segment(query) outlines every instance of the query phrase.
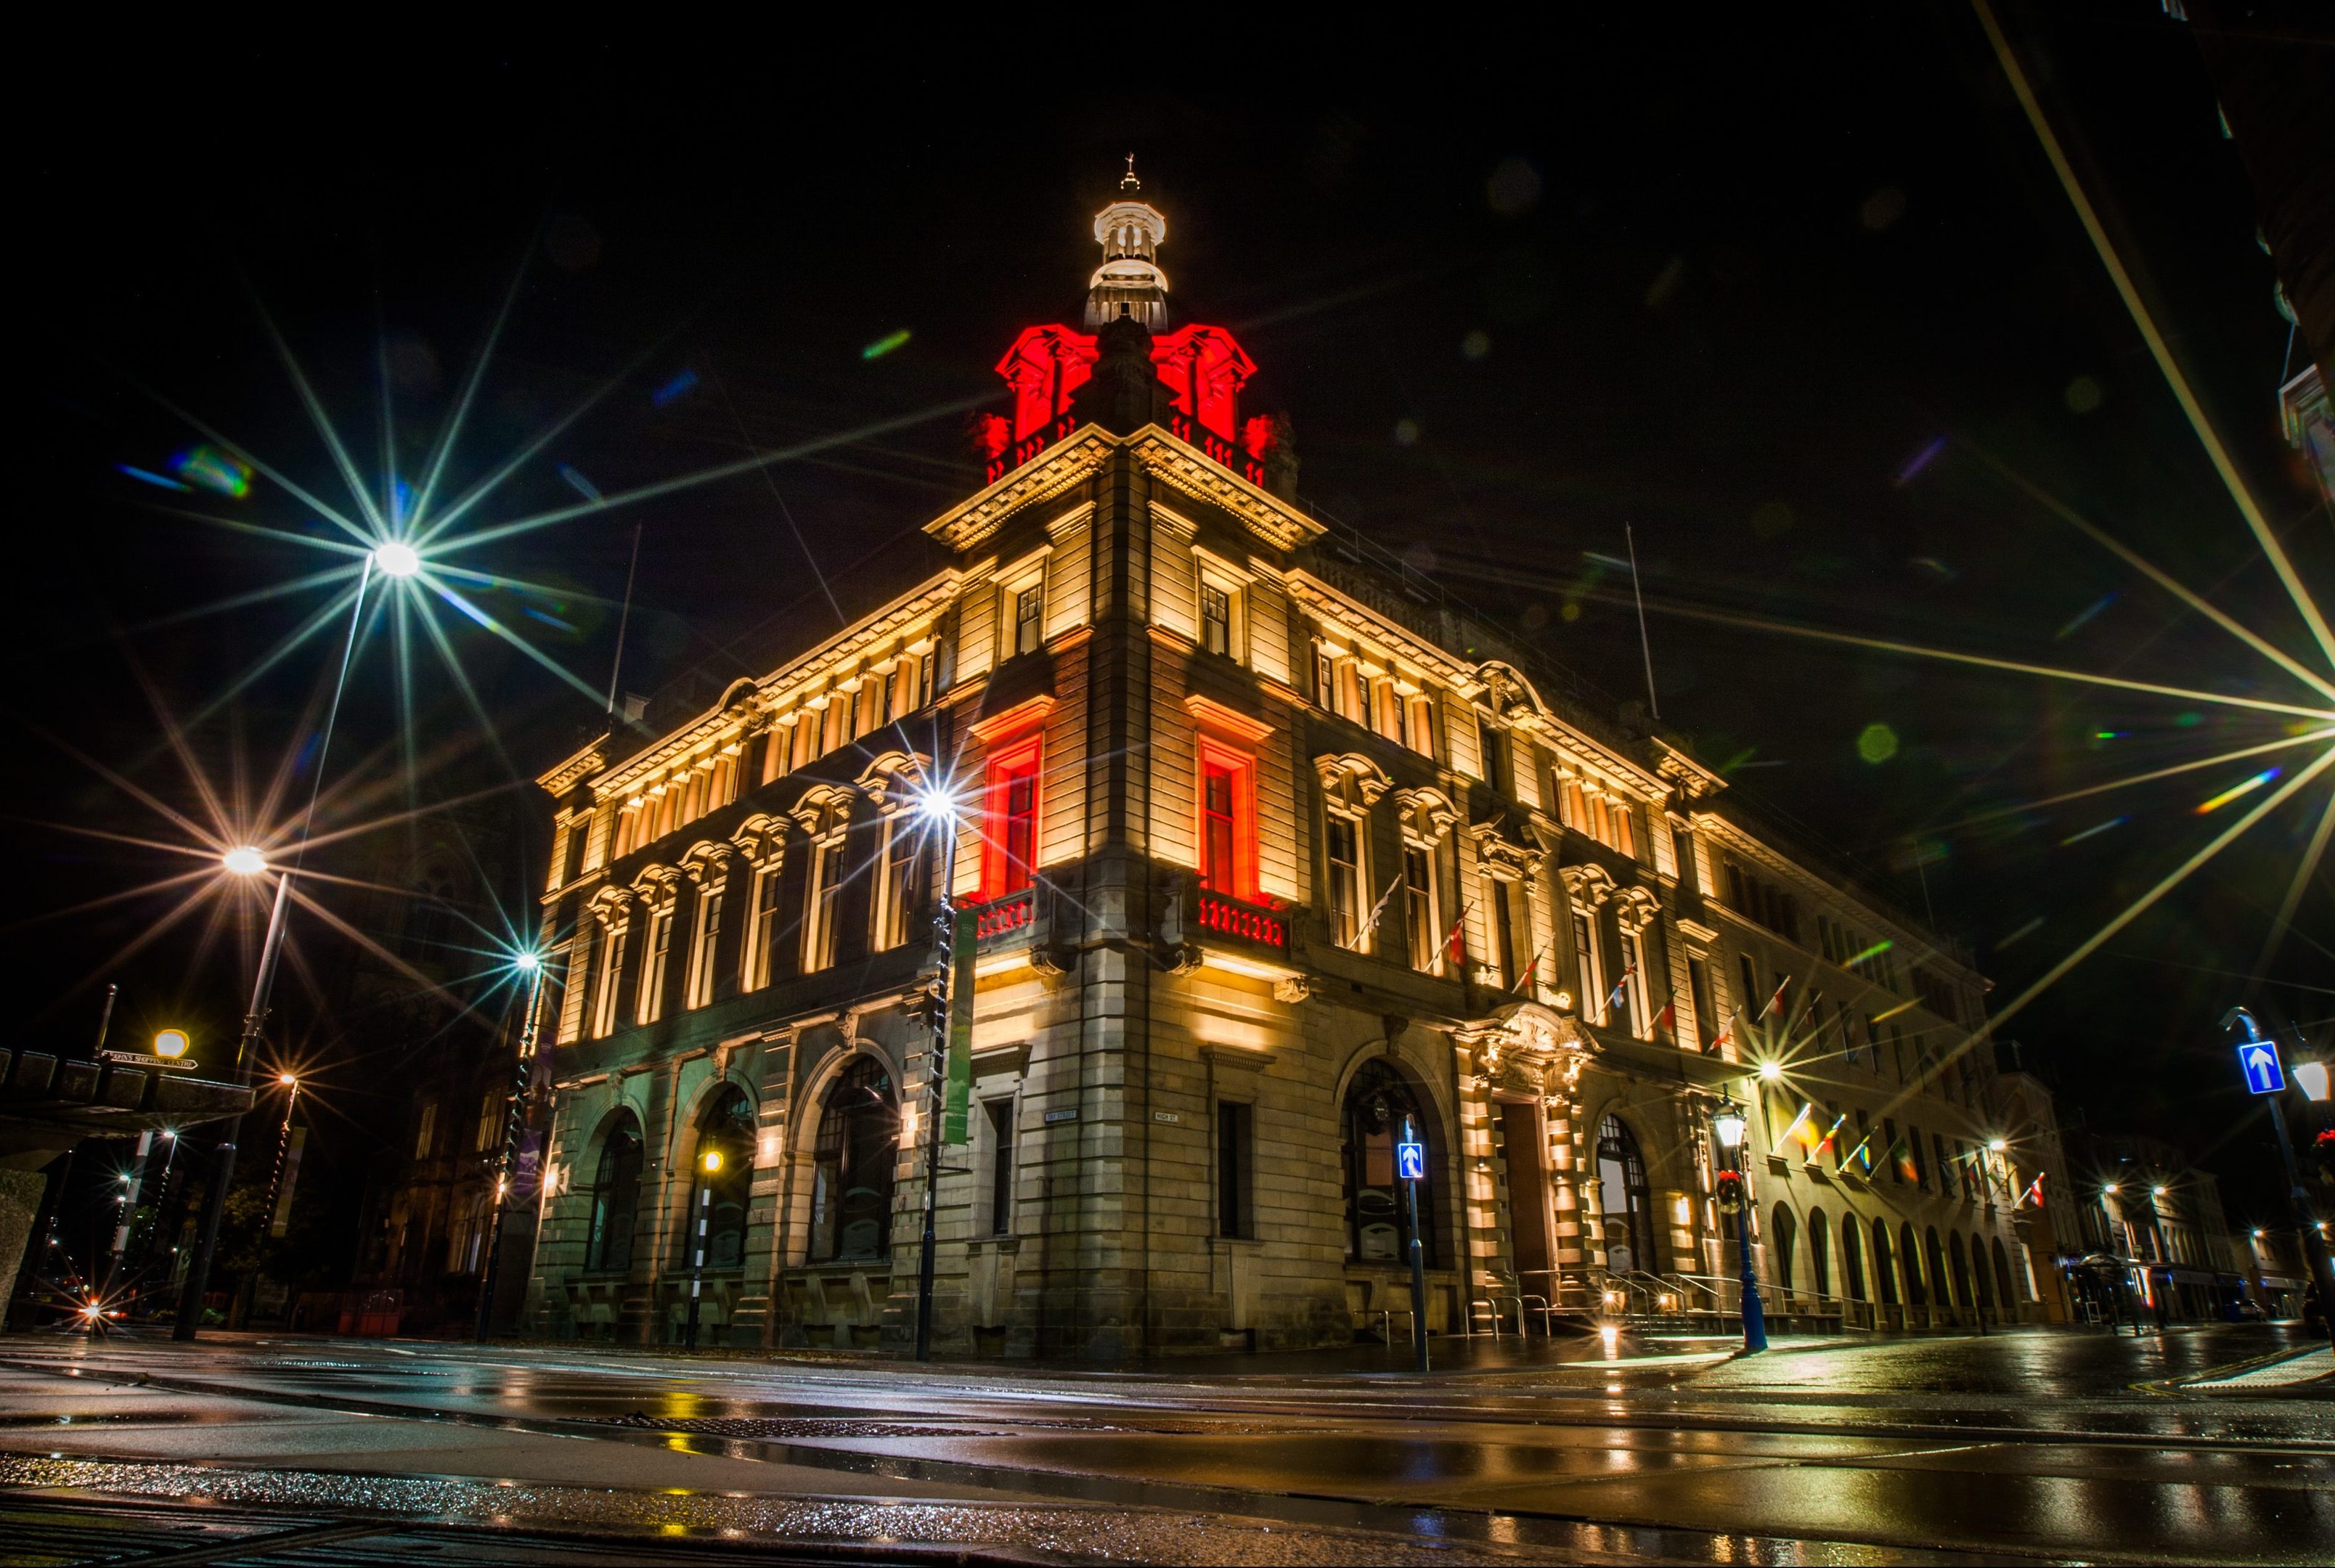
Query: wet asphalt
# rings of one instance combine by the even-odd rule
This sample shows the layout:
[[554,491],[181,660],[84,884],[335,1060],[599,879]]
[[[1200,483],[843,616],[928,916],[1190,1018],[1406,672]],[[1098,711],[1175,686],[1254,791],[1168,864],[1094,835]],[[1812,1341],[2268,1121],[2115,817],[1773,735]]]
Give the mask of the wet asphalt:
[[[721,1550],[959,1551],[1009,1560],[1329,1562],[1622,1561],[1775,1562],[2074,1561],[2321,1563],[2335,1559],[2335,1393],[2324,1385],[2205,1395],[2182,1379],[2306,1348],[2288,1329],[2248,1324],[2132,1336],[2059,1329],[1877,1341],[1782,1341],[1760,1357],[1733,1357],[1723,1341],[1625,1342],[1610,1360],[1594,1341],[1439,1343],[1437,1370],[1422,1380],[1383,1350],[1180,1360],[1133,1371],[1022,1363],[903,1363],[844,1356],[676,1355],[577,1345],[464,1345],[220,1334],[191,1347],[155,1339],[17,1335],[0,1341],[0,1541],[34,1527],[4,1505],[154,1509],[152,1532],[197,1502],[203,1528],[264,1517],[288,1531],[382,1530],[392,1521]],[[75,1561],[48,1550],[0,1561]]]

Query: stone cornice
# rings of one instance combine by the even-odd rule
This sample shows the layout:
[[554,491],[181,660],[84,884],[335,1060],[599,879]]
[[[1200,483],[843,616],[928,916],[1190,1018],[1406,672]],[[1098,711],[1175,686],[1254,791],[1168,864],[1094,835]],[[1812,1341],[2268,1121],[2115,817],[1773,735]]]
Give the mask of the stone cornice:
[[1108,431],[1090,426],[1079,431],[924,527],[924,531],[954,550],[970,550],[996,534],[1014,513],[1062,493],[1099,470],[1118,441]]
[[1223,509],[1273,548],[1284,551],[1294,549],[1326,532],[1322,526],[1157,426],[1148,426],[1128,439],[1136,458],[1147,472],[1171,488]]

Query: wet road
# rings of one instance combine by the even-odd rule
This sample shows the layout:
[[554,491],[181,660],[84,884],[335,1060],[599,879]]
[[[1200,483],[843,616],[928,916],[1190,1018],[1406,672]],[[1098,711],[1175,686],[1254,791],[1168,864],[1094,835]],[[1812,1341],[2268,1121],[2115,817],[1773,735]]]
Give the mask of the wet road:
[[1452,1345],[1423,1384],[1377,1351],[1175,1363],[1146,1373],[969,1364],[919,1368],[846,1357],[660,1356],[587,1349],[225,1337],[197,1346],[20,1336],[0,1341],[0,1482],[17,1498],[212,1499],[209,1508],[275,1509],[306,1529],[380,1517],[633,1534],[664,1543],[939,1543],[1014,1557],[1158,1562],[1799,1561],[2327,1561],[2335,1557],[2335,1401],[2326,1386],[2200,1393],[2181,1380],[2302,1348],[2282,1331],[2250,1325],[2131,1338],[2047,1331],[1861,1344],[1796,1341],[1744,1360],[1707,1341],[1627,1345],[1619,1360],[1557,1360],[1545,1342]]

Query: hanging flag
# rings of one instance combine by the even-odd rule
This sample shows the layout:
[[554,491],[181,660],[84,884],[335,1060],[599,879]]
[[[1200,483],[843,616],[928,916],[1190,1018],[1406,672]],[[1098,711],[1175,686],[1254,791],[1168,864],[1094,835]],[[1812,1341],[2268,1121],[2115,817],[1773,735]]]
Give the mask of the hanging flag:
[[1471,900],[1464,903],[1444,941],[1445,951],[1452,963],[1465,965],[1466,947],[1464,940],[1464,922],[1473,904]]
[[1792,1026],[1797,1029],[1807,1027],[1813,1019],[1820,1024],[1819,1011],[1823,995],[1822,989],[1812,987],[1805,1008],[1797,1023]]
[[[1811,1152],[1811,1158],[1821,1156],[1824,1149],[1834,1145],[1835,1137],[1847,1118],[1847,1114],[1844,1111],[1817,1142]],[[1804,1134],[1803,1142],[1807,1142]]]
[[1620,1005],[1629,982],[1635,973],[1635,964],[1632,963],[1625,968],[1606,1001],[1604,1010],[1609,1012]]
[[1732,1036],[1735,1024],[1740,1018],[1740,1011],[1739,1008],[1730,1011],[1723,1023],[1722,1029],[1711,1042],[1710,1049],[1714,1051],[1729,1041]]
[[1760,1016],[1765,1017],[1770,1014],[1779,1017],[1783,1016],[1783,1000],[1793,977],[1787,973],[1781,979],[1767,1006],[1761,1010]]
[[1542,957],[1545,955],[1547,950],[1544,949],[1541,953],[1536,953],[1527,964],[1515,985],[1510,988],[1512,992],[1529,994],[1528,986]]
[[1654,1028],[1656,1034],[1669,1033],[1674,1036],[1676,1030],[1676,1019],[1674,1002],[1666,1002],[1656,1017]]
[[1919,1184],[1921,1180],[1921,1173],[1909,1142],[1901,1137],[1889,1151],[1887,1157],[1894,1162],[1900,1179]]
[[1351,948],[1359,949],[1373,934],[1393,894],[1403,879],[1399,872],[1390,882],[1387,887],[1374,905],[1362,927],[1350,944]]
[[1865,1151],[1873,1135],[1873,1129],[1868,1129],[1860,1141],[1839,1163],[1842,1169],[1852,1161],[1863,1158],[1866,1171],[1870,1172],[1871,1161]]
[[2014,1210],[2024,1205],[2030,1198],[2039,1209],[2044,1206],[2042,1189],[2045,1173],[2039,1171],[2034,1181],[2021,1195],[2018,1203],[2014,1205]]

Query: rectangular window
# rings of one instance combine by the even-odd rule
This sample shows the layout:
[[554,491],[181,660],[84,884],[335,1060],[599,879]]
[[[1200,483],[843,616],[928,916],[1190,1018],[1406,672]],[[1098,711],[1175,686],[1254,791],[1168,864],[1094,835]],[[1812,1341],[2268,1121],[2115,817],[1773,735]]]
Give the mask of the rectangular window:
[[474,1151],[482,1152],[493,1147],[498,1143],[502,1119],[501,1112],[504,1096],[501,1090],[489,1089],[483,1094],[474,1137]]
[[1202,769],[1202,825],[1201,886],[1231,896],[1240,896],[1236,856],[1235,773],[1231,768],[1207,761]]
[[1374,682],[1357,667],[1349,665],[1349,671],[1355,700],[1353,711],[1349,716],[1365,728],[1374,728],[1372,700]]
[[920,834],[909,818],[897,816],[887,822],[883,879],[879,889],[878,948],[888,950],[908,942],[913,937],[912,922],[920,900],[918,870]]
[[1420,846],[1406,846],[1403,854],[1408,947],[1411,967],[1422,973],[1436,973],[1439,934],[1436,921],[1431,852]]
[[1335,710],[1335,666],[1332,657],[1317,642],[1313,644],[1314,699],[1324,710]]
[[1638,1039],[1651,1039],[1653,1031],[1653,1019],[1651,1005],[1651,988],[1643,934],[1642,931],[1626,931],[1622,934],[1623,954],[1629,979],[1624,993],[1629,1011],[1628,1029]]
[[1690,957],[1688,963],[1691,995],[1696,1015],[1697,1035],[1702,1050],[1709,1052],[1717,1036],[1718,1025],[1707,963],[1700,958]]
[[1516,885],[1497,877],[1487,877],[1485,884],[1485,898],[1492,917],[1493,957],[1498,971],[1498,982],[1504,986],[1515,983],[1519,974],[1516,939],[1516,918],[1513,904]]
[[804,932],[804,970],[814,973],[833,965],[836,954],[844,847],[844,835],[838,832],[812,844],[809,885]]
[[1206,651],[1215,654],[1229,656],[1232,653],[1232,596],[1226,590],[1211,583],[1203,582],[1200,588],[1201,623],[1201,643]]
[[713,999],[714,964],[720,939],[724,895],[720,886],[710,885],[701,892],[687,982],[685,1006],[693,1009],[706,1005]]
[[1032,886],[1038,850],[1040,741],[1034,736],[991,760],[986,773],[983,886],[984,895],[994,899]]
[[1901,1142],[1894,1118],[1884,1118],[1882,1136],[1887,1145],[1883,1156],[1889,1165],[1894,1181],[1899,1186],[1906,1183],[1906,1159],[1900,1148]]
[[1358,934],[1361,916],[1360,897],[1361,873],[1359,857],[1358,825],[1352,818],[1332,813],[1325,821],[1325,840],[1329,876],[1329,897],[1333,939],[1340,947],[1352,946]]
[[600,942],[600,961],[592,1032],[595,1038],[604,1038],[612,1033],[615,1026],[616,1006],[625,944],[625,928],[610,924],[603,927]]
[[1508,764],[1507,736],[1487,718],[1478,714],[1479,753],[1483,779],[1492,787],[1505,795],[1513,791],[1513,783]]
[[757,868],[753,876],[749,932],[744,971],[744,989],[754,990],[766,986],[771,982],[775,934],[779,926],[778,905],[781,880],[777,865]]
[[1740,990],[1737,998],[1738,1009],[1747,1023],[1753,1022],[1765,1000],[1760,993],[1754,960],[1748,953],[1739,953],[1738,958]]
[[661,1017],[664,988],[666,976],[673,915],[670,906],[652,914],[644,942],[644,964],[639,985],[636,1010],[636,1021],[644,1025],[654,1022]]
[[1676,876],[1682,890],[1691,893],[1699,891],[1696,875],[1692,839],[1688,830],[1682,828],[1672,827],[1671,833]]
[[1581,1016],[1593,1021],[1603,1022],[1607,992],[1603,984],[1603,965],[1594,916],[1587,911],[1577,908],[1573,913],[1574,939],[1576,952],[1580,991],[1579,1002]]
[[1036,652],[1042,644],[1042,584],[1034,583],[1017,591],[1013,596],[1013,653],[1023,654]]
[[1255,1233],[1251,1205],[1253,1122],[1253,1108],[1246,1104],[1221,1100],[1217,1107],[1216,1189],[1217,1234],[1231,1239],[1251,1239]]
[[437,1106],[433,1100],[421,1105],[418,1124],[414,1155],[416,1159],[431,1157],[433,1152]]
[[1012,1205],[1016,1170],[1013,1100],[1008,1098],[983,1102],[989,1128],[992,1168],[989,1200],[989,1233],[997,1235],[1010,1234],[1012,1228]]

